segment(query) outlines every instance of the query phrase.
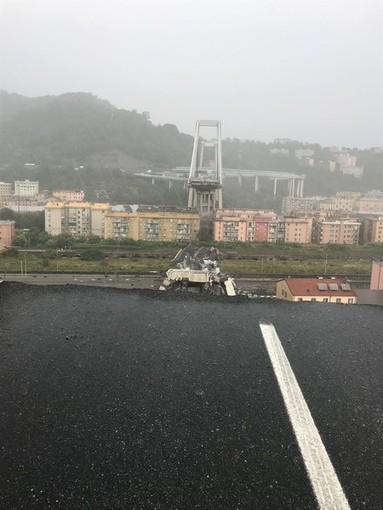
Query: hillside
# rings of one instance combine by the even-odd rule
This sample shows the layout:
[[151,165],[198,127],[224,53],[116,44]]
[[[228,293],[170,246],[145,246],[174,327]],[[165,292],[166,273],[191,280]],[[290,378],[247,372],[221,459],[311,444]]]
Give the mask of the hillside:
[[[148,115],[116,108],[108,102],[88,93],[68,93],[60,95],[31,98],[0,91],[0,180],[7,181],[26,178],[39,180],[41,189],[51,189],[62,187],[84,189],[88,199],[107,199],[115,203],[143,203],[185,205],[186,195],[181,185],[169,190],[164,182],[153,187],[150,183],[132,175],[133,172],[150,168],[155,170],[189,165],[194,137],[179,132],[175,125],[169,124],[155,126],[150,122]],[[371,189],[382,189],[383,155],[357,149],[341,148],[346,152],[355,155],[359,165],[364,165],[365,177],[359,179],[326,169],[326,162],[336,157],[330,151],[317,144],[307,144],[295,141],[279,142],[268,144],[249,140],[225,139],[223,143],[223,167],[295,172],[306,175],[305,195],[328,195],[344,190],[365,192]],[[272,184],[264,183],[257,195],[253,192],[253,184],[241,187],[232,179],[225,182],[225,204],[229,207],[277,207],[286,191],[278,190],[280,196],[272,200]],[[308,166],[304,159],[299,161],[295,154],[296,149],[310,149],[314,152],[315,166]],[[37,164],[32,168],[24,168],[25,162]]]
[[58,96],[48,96],[40,98],[27,98],[2,91],[0,95],[0,147],[2,164],[22,164],[27,161],[35,163],[70,162],[77,164],[115,168],[114,164],[122,162],[128,167],[124,170],[134,169],[148,165],[162,167],[176,166],[178,164],[187,164],[192,145],[192,137],[179,133],[175,125],[154,126],[145,116],[136,112],[117,109],[108,102],[86,93],[69,93]]

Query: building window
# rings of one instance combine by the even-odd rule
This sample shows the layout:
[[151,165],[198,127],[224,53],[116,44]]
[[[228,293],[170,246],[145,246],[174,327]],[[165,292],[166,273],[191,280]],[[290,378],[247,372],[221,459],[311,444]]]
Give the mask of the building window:
[[352,298],[348,298],[348,304],[352,304],[354,301],[354,299]]
[[330,300],[327,298],[323,298],[323,302],[327,302]]
[[336,303],[341,303],[341,298],[336,298]]
[[314,302],[316,301],[316,298],[311,298],[311,301]]

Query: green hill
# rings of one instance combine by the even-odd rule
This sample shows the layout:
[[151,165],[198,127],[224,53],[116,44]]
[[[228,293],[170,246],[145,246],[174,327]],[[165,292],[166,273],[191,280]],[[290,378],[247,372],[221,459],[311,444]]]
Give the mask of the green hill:
[[[68,93],[57,96],[30,98],[0,90],[0,180],[8,182],[17,179],[39,179],[41,189],[67,188],[84,189],[88,199],[107,199],[112,202],[185,205],[186,194],[181,185],[176,185],[170,191],[165,183],[158,183],[154,188],[150,182],[133,176],[133,172],[151,169],[155,170],[189,165],[194,137],[179,132],[174,124],[154,126],[150,121],[148,115],[116,108],[106,100],[102,100],[89,93]],[[357,156],[358,163],[365,167],[365,177],[361,179],[326,170],[323,163],[335,156],[317,144],[306,144],[294,141],[284,145],[279,143],[269,144],[250,140],[224,139],[223,144],[223,167],[295,172],[307,175],[305,186],[305,195],[330,195],[340,190],[363,191],[382,188],[383,164],[383,155],[355,149],[343,149]],[[286,190],[280,189],[276,201],[272,197],[272,184],[264,181],[258,194],[253,192],[253,182],[241,187],[232,179],[225,181],[225,205],[232,207],[273,207],[277,209]],[[295,158],[294,150],[300,148],[309,148],[315,151],[315,167],[310,167]],[[35,167],[24,168],[24,163],[35,163]],[[285,153],[271,151],[283,148]]]
[[145,115],[132,111],[117,109],[108,102],[87,93],[69,93],[58,96],[47,96],[39,98],[29,98],[5,92],[0,92],[0,147],[2,164],[47,163],[72,162],[78,165],[88,163],[94,166],[112,167],[114,163],[123,161],[127,166],[124,170],[135,169],[141,166],[171,167],[181,164],[188,164],[193,141],[191,136],[180,134],[175,125],[154,126]]

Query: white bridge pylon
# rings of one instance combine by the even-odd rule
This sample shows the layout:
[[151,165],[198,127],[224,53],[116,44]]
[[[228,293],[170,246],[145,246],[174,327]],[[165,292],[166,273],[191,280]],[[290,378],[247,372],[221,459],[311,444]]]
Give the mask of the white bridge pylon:
[[[221,122],[216,120],[197,120],[196,125],[193,149],[188,182],[188,207],[198,208],[200,214],[210,215],[217,209],[222,209],[222,152],[221,129]],[[200,132],[201,128],[208,128],[214,131],[215,136],[210,139],[201,138]]]

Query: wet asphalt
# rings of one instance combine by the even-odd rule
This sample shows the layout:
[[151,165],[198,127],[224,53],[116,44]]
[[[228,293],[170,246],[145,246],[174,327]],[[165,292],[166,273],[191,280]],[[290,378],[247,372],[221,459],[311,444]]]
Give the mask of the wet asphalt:
[[192,295],[175,295],[153,291],[69,286],[37,286],[6,282],[0,284],[0,444],[1,448],[0,509],[316,509],[316,502],[259,328],[260,321],[271,322],[276,329],[352,509],[381,509],[383,505],[383,309],[378,307],[286,302]]

